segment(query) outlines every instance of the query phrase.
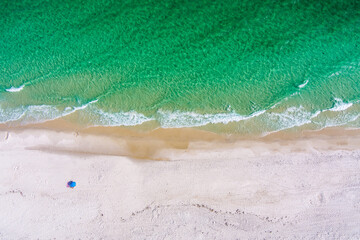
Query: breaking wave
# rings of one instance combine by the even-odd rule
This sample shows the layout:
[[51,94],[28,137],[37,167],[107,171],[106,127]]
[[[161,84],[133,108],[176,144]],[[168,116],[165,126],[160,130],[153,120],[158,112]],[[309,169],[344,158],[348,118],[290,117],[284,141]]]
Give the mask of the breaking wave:
[[23,85],[22,85],[18,87],[14,87],[12,86],[11,88],[7,89],[5,89],[5,91],[10,92],[19,92],[24,89],[25,85],[24,83]]
[[299,85],[298,88],[301,88],[299,89],[303,88],[308,84],[309,80],[306,80],[304,83]]
[[19,107],[13,109],[0,107],[0,123],[12,123],[24,125],[32,123],[43,122],[63,117],[75,112],[79,113],[79,117],[84,119],[85,124],[92,126],[135,126],[151,121],[157,122],[159,127],[166,128],[199,127],[211,124],[225,124],[234,123],[240,129],[246,130],[247,126],[252,126],[253,130],[259,132],[266,133],[298,127],[310,124],[316,129],[333,126],[343,126],[360,118],[360,104],[357,102],[346,102],[335,97],[333,106],[327,109],[321,110],[311,110],[302,105],[285,107],[284,104],[272,106],[267,110],[261,110],[248,115],[241,115],[232,110],[224,113],[204,114],[193,112],[172,111],[158,110],[155,114],[147,116],[136,111],[121,112],[107,112],[99,108],[96,100],[74,107],[64,107],[45,105],[35,105]]
[[193,112],[182,112],[178,111],[172,112],[159,110],[158,113],[158,119],[157,119],[162,127],[167,128],[193,127],[201,126],[209,124],[216,124],[220,123],[227,124],[231,122],[237,122],[255,117],[263,114],[266,110],[259,111],[249,115],[245,116],[239,114],[235,112],[226,113],[210,114],[200,114]]
[[91,104],[97,102],[97,99],[88,103],[75,107],[61,107],[49,105],[35,105],[25,106],[14,108],[5,108],[5,109],[0,106],[0,123],[18,122],[19,124],[24,125],[34,123],[39,123],[47,121],[52,120],[66,116],[79,110],[85,109],[87,107]]
[[91,121],[92,121],[94,126],[134,126],[143,124],[145,122],[155,120],[152,118],[146,117],[146,116],[142,114],[135,111],[123,112],[114,113],[104,112],[103,110],[95,108],[92,108],[91,111],[87,111],[87,113],[90,117]]
[[332,108],[329,109],[329,111],[343,111],[347,109],[353,105],[354,104],[350,102],[346,103],[341,100],[342,99],[336,98],[335,97],[335,102]]

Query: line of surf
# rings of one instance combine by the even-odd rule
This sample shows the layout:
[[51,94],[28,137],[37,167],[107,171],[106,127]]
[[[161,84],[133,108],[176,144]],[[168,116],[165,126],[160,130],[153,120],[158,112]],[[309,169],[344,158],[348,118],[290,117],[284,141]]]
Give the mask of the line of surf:
[[140,125],[149,121],[154,121],[158,122],[160,127],[165,128],[199,127],[211,124],[227,124],[233,122],[239,122],[256,118],[255,122],[261,126],[265,132],[279,131],[308,124],[315,124],[319,127],[339,125],[343,125],[350,121],[355,121],[359,116],[354,114],[341,120],[326,120],[325,116],[318,118],[318,116],[327,111],[338,112],[340,113],[348,110],[355,105],[351,102],[345,102],[338,98],[335,98],[335,104],[330,108],[322,110],[312,111],[302,106],[291,106],[279,112],[280,108],[271,107],[266,110],[262,110],[254,112],[248,115],[242,115],[232,111],[222,113],[206,114],[202,114],[194,112],[187,112],[158,110],[154,115],[148,116],[136,111],[120,112],[107,112],[99,108],[96,104],[99,100],[95,99],[79,106],[65,107],[67,108],[47,105],[35,105],[5,110],[0,108],[0,122],[17,122],[23,125],[37,122],[39,123],[63,117],[78,111],[81,116],[87,119],[89,125],[94,126],[133,126]]
[[96,99],[84,104],[79,106],[65,107],[65,108],[52,105],[32,105],[19,107],[12,109],[5,109],[0,106],[0,123],[5,123],[18,122],[23,125],[34,123],[40,123],[64,117],[77,111],[82,110],[86,108],[90,105],[95,103],[99,100]]

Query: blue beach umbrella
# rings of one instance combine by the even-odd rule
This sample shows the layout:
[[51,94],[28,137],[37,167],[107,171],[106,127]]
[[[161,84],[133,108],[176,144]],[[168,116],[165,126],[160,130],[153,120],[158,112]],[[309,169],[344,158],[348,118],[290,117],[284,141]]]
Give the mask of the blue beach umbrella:
[[76,186],[76,182],[72,181],[70,181],[67,183],[68,187],[73,188]]

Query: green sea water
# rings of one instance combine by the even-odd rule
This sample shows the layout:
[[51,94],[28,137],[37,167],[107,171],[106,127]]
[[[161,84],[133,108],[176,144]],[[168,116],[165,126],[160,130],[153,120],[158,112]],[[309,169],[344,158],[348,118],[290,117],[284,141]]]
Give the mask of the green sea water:
[[66,1],[48,0],[9,1],[1,0],[0,5],[0,122],[14,125],[45,121],[73,114],[72,120],[84,125],[123,126],[139,125],[148,122],[154,127],[198,127],[214,131],[230,133],[263,133],[295,128],[318,129],[329,126],[343,126],[360,127],[360,2],[355,0],[304,1],[300,0],[269,1],[248,0],[152,1],[90,1]]

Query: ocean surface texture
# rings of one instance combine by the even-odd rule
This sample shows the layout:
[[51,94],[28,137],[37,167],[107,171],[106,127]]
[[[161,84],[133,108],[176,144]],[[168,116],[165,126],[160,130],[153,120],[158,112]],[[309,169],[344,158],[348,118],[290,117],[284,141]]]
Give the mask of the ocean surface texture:
[[36,0],[23,1],[1,0],[0,8],[0,122],[12,125],[20,125],[50,120],[65,116],[72,121],[88,126],[96,125],[109,126],[132,126],[146,124],[152,128],[195,127],[223,133],[260,134],[287,129],[319,129],[329,126],[360,127],[360,0],[286,0],[282,1],[256,0],[139,1],[112,1],[108,0],[84,1],[46,1]]

